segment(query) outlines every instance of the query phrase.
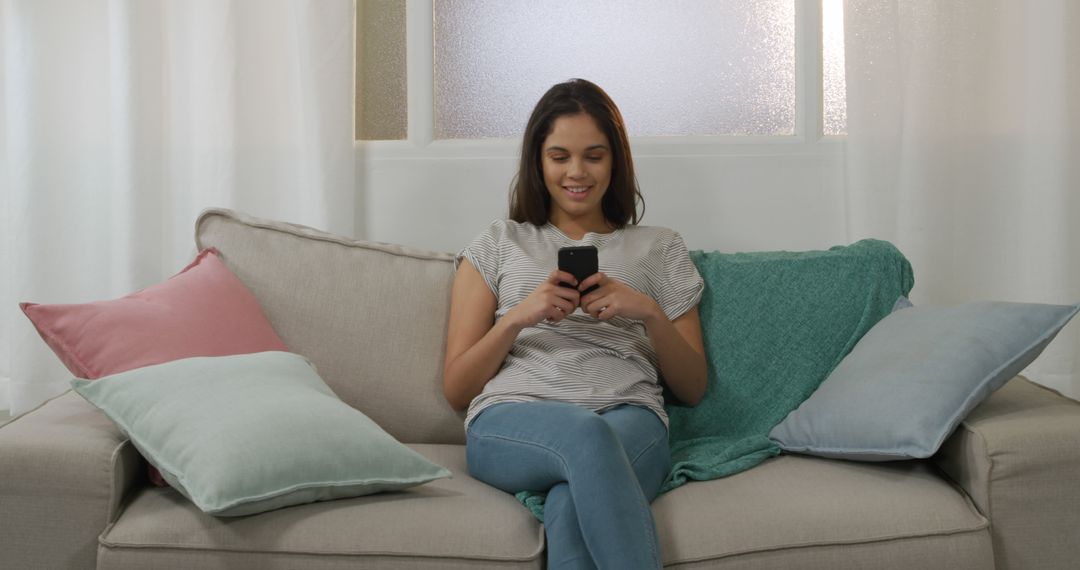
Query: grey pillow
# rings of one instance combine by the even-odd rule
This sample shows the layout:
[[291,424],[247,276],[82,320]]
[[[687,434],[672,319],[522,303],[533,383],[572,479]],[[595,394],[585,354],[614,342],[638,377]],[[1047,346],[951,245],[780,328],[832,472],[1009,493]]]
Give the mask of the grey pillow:
[[234,356],[189,358],[115,374],[96,380],[73,379],[74,390],[103,411],[175,489],[205,512],[221,516],[247,515],[292,505],[404,489],[451,474],[395,440],[362,413],[342,402],[326,385],[306,358],[292,353],[273,351]]
[[978,302],[952,306],[921,306],[897,310],[878,322],[856,345],[813,394],[768,434],[785,451],[835,458],[868,461],[883,461],[930,457],[973,408],[1032,362],[1070,319],[1076,314],[1080,306],[993,302]]

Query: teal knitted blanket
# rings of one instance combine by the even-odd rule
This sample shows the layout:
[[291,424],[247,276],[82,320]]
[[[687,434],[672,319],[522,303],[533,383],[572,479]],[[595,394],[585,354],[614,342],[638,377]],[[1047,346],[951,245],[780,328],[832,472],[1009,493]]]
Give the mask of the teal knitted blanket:
[[[889,313],[899,296],[909,294],[915,280],[908,260],[890,243],[877,240],[863,240],[849,246],[837,246],[826,251],[735,253],[691,251],[691,257],[706,283],[699,309],[708,366],[708,386],[703,400],[694,408],[681,405],[670,393],[665,393],[665,406],[670,418],[671,470],[661,489],[662,494],[693,480],[716,479],[744,471],[781,452],[766,434],[811,394],[855,344],[878,321]],[[515,496],[542,521],[544,494],[522,491]]]

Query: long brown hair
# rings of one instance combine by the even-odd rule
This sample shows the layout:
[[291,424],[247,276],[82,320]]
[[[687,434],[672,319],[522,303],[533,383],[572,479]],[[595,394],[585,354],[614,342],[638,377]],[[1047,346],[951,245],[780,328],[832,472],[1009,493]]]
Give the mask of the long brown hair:
[[[605,220],[614,228],[621,228],[629,223],[637,224],[644,212],[644,199],[640,192],[634,172],[632,157],[624,122],[619,109],[607,94],[594,83],[581,79],[573,79],[550,88],[541,98],[532,112],[525,130],[518,172],[511,184],[509,217],[516,222],[528,222],[540,226],[549,222],[551,199],[545,185],[541,159],[542,145],[551,132],[555,121],[559,117],[586,113],[594,119],[602,132],[606,135],[612,148],[612,173],[608,189],[602,199],[601,206]],[[636,208],[641,205],[641,214]]]

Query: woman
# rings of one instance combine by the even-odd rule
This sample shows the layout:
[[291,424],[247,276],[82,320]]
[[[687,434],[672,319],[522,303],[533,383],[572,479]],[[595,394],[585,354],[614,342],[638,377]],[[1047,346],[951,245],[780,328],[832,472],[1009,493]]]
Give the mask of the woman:
[[[507,492],[547,491],[544,516],[549,568],[660,568],[661,560],[650,506],[670,468],[662,384],[684,403],[695,406],[705,391],[706,371],[697,306],[704,286],[679,235],[671,230],[637,225],[639,196],[624,121],[612,100],[597,85],[578,79],[554,86],[540,99],[526,127],[518,175],[511,196],[510,219],[497,221],[461,252],[453,290],[443,388],[449,403],[466,414],[468,468],[472,476]],[[601,271],[581,281],[555,268],[559,247],[596,245]]]

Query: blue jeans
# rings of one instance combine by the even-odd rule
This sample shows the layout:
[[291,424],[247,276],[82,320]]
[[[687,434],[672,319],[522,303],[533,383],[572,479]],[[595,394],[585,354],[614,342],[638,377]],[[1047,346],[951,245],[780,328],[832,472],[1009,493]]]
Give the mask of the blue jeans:
[[655,498],[670,467],[667,429],[655,413],[644,407],[623,405],[598,414],[574,404],[545,401],[495,404],[481,412],[467,429],[467,462],[472,477],[507,492],[548,491],[544,511],[548,568],[658,568],[662,566],[656,531],[649,504]]

